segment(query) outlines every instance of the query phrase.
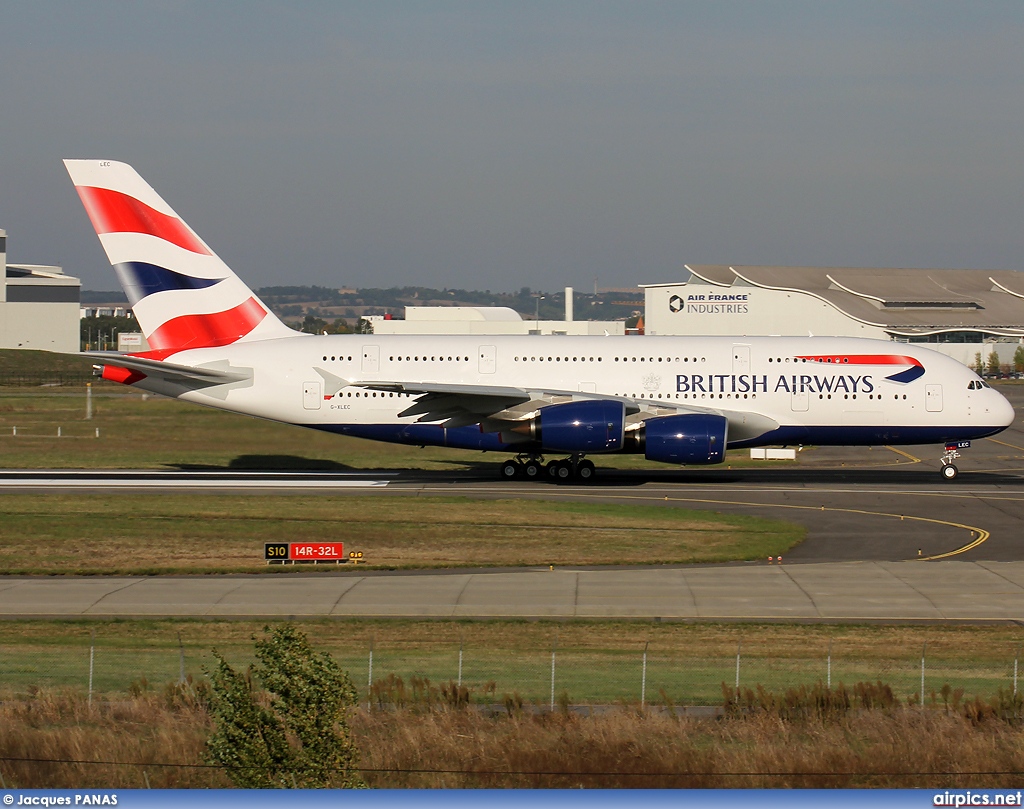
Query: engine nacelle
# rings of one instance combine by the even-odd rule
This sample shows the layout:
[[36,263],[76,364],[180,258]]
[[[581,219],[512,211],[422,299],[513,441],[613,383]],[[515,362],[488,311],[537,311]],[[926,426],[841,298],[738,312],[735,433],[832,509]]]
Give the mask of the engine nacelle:
[[684,414],[648,419],[644,424],[644,456],[649,460],[667,463],[686,464],[712,464],[721,463],[725,457],[728,423],[724,416],[698,414]]
[[583,452],[594,453],[619,451],[623,446],[625,422],[625,408],[623,403],[604,400],[588,400],[548,406],[542,409],[531,425],[533,435],[545,451],[560,452]]

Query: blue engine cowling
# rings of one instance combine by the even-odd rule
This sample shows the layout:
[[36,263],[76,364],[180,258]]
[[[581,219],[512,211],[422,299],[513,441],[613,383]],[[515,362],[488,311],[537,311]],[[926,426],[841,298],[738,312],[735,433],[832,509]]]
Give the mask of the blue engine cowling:
[[649,460],[667,463],[688,464],[715,464],[724,461],[727,439],[728,420],[723,416],[699,414],[686,414],[652,418],[644,422],[644,445],[645,457]]
[[535,421],[535,435],[544,450],[559,452],[615,452],[622,448],[624,439],[625,409],[621,402],[598,400],[590,400],[553,405],[542,408]]

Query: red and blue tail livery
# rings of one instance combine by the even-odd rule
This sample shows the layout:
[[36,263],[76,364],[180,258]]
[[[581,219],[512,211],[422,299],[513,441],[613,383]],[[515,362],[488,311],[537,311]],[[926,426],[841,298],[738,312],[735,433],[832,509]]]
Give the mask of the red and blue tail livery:
[[65,160],[65,164],[81,200],[153,351],[148,355],[160,360],[189,349],[219,347],[237,342],[293,335],[184,221],[129,165],[113,161],[89,160]]
[[650,461],[690,466],[722,463],[728,449],[784,445],[934,445],[944,448],[940,468],[946,481],[958,476],[953,462],[972,440],[996,434],[1011,424],[1015,415],[1007,400],[963,364],[919,345],[851,338],[478,335],[303,335],[286,327],[158,194],[129,165],[106,160],[66,160],[67,169],[152,350],[140,355],[99,354],[103,378],[186,401],[322,431],[387,442],[503,452],[512,456],[500,465],[502,478],[589,482],[596,470],[591,458],[610,453],[641,453]]

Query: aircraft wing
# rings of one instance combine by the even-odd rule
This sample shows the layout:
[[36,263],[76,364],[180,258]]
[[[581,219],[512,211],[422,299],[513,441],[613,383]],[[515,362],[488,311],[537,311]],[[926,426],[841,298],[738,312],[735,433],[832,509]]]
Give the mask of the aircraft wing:
[[419,422],[439,422],[449,428],[479,424],[484,430],[497,432],[509,428],[510,423],[525,421],[545,407],[572,401],[601,400],[621,402],[625,405],[627,420],[626,430],[637,429],[648,419],[669,415],[696,414],[711,414],[724,416],[729,421],[729,437],[733,440],[748,440],[780,427],[776,420],[754,412],[740,411],[665,400],[642,400],[592,392],[551,389],[534,389],[515,387],[393,382],[350,382],[355,386],[373,390],[417,395],[416,401],[399,415],[403,417],[418,416]]
[[534,389],[506,386],[489,386],[425,383],[385,382],[350,382],[351,385],[374,390],[409,394],[417,396],[416,401],[408,408],[400,413],[400,417],[417,416],[420,422],[441,422],[448,428],[481,424],[485,431],[498,431],[508,428],[509,423],[524,421],[546,406],[574,401],[591,400],[607,400],[623,402],[627,413],[639,412],[639,408],[632,399],[596,393],[553,389]]

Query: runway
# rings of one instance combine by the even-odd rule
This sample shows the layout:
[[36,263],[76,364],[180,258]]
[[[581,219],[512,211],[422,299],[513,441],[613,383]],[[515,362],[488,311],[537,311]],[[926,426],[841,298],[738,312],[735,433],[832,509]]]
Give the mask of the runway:
[[1004,622],[1024,619],[1024,562],[986,563],[847,562],[788,566],[759,564],[645,569],[574,569],[386,574],[311,574],[259,576],[16,578],[0,580],[0,618],[130,618],[179,617],[275,619],[385,617],[397,618],[634,619],[707,621],[894,622]]
[[[619,471],[600,467],[598,483],[586,486],[496,481],[496,457],[469,471],[441,472],[354,470],[343,472],[238,472],[230,470],[111,471],[11,470],[0,473],[0,492],[141,492],[188,491],[253,496],[274,492],[345,498],[351,496],[419,497],[429,495],[501,499],[560,499],[763,515],[797,522],[807,527],[807,540],[787,554],[783,567],[762,561],[720,566],[601,569],[405,572],[324,571],[261,576],[0,578],[0,617],[262,617],[607,618],[685,620],[901,621],[1024,621],[1024,430],[1019,419],[1010,429],[965,451],[955,483],[940,480],[936,448],[815,449],[792,468],[726,468]],[[1024,404],[1024,386],[1004,390],[1015,404]],[[363,548],[372,560],[372,541]]]

